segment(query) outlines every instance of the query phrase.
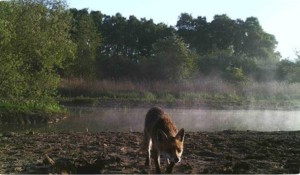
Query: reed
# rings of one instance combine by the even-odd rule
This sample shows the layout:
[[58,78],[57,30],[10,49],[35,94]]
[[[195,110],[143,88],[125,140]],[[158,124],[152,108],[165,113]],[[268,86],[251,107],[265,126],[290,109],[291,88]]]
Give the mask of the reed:
[[90,103],[97,103],[98,99],[122,100],[131,101],[151,102],[153,103],[160,102],[171,103],[178,102],[186,104],[208,104],[214,106],[255,106],[259,107],[260,105],[281,106],[300,106],[300,83],[274,82],[250,82],[243,84],[236,84],[227,82],[220,79],[208,79],[180,82],[147,81],[115,80],[100,80],[92,81],[80,79],[63,79],[60,84],[59,88],[59,92],[62,97],[69,98],[75,98],[75,101],[79,101],[83,103],[87,101]]
[[155,92],[153,93],[168,92],[172,93],[181,92],[186,92],[209,93],[221,93],[230,94],[236,92],[236,89],[232,84],[224,82],[221,80],[203,80],[179,82],[150,81],[135,82],[128,80],[100,80],[92,81],[81,79],[63,79],[60,84],[59,90],[65,90],[70,92],[74,92],[76,94],[84,92],[91,95],[94,94],[98,94],[104,92],[127,92],[131,91],[140,92]]

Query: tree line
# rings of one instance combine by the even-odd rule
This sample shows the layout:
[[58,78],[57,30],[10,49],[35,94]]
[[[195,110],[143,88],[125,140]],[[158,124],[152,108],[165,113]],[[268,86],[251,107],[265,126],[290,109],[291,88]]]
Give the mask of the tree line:
[[297,63],[286,60],[281,60],[281,54],[275,51],[277,43],[275,36],[264,31],[257,18],[251,16],[245,20],[237,19],[232,19],[225,15],[216,15],[212,21],[208,22],[205,17],[198,16],[197,19],[186,13],[182,13],[178,18],[176,26],[169,26],[163,23],[154,23],[152,19],[148,19],[144,18],[138,19],[133,15],[126,18],[119,13],[111,16],[103,14],[99,11],[88,11],[88,9],[70,9],[72,20],[71,39],[77,46],[77,51],[74,62],[66,70],[63,76],[69,77],[96,78],[110,78],[119,79],[121,78],[139,80],[159,80],[176,81],[184,79],[192,79],[200,76],[217,75],[229,81],[245,81],[250,79],[255,81],[278,80],[286,80],[295,81],[296,70],[291,70],[289,66],[297,67]]
[[177,81],[196,78],[200,76],[219,76],[228,81],[238,82],[252,80],[258,81],[277,80],[299,81],[300,67],[300,54],[296,53],[297,58],[295,62],[287,60],[280,60],[280,53],[275,51],[277,42],[275,36],[265,32],[256,17],[250,17],[245,20],[230,18],[226,15],[216,15],[212,21],[208,22],[205,17],[193,17],[189,14],[183,13],[179,16],[176,26],[169,26],[163,23],[154,23],[152,19],[142,18],[138,19],[133,15],[128,18],[123,17],[120,13],[110,16],[97,11],[90,11],[86,9],[69,9],[64,1],[40,0],[12,0],[10,1],[0,1],[0,102],[6,101],[17,103],[36,101],[42,101],[48,103],[56,93],[56,89],[61,77],[66,78],[74,77],[88,79],[128,79],[137,81],[144,80],[154,80]]

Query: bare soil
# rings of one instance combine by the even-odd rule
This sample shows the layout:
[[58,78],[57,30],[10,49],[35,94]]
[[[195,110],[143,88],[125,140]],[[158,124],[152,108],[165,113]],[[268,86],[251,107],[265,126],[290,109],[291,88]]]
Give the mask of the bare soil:
[[[36,173],[40,174],[49,173],[82,173],[86,174],[105,173],[155,173],[154,164],[150,168],[144,167],[145,153],[139,152],[139,147],[142,141],[142,133],[126,133],[114,132],[88,133],[35,133],[31,132],[26,134],[4,133],[0,135],[0,173],[27,173],[31,174]],[[187,132],[185,140],[185,146],[182,161],[175,166],[174,173],[203,173],[207,174],[216,173],[220,174],[233,173],[250,173],[256,174],[271,173],[275,174],[288,173],[300,173],[300,131],[288,132],[265,132],[243,131],[223,131],[221,132]],[[166,167],[166,163],[162,163],[162,169]]]

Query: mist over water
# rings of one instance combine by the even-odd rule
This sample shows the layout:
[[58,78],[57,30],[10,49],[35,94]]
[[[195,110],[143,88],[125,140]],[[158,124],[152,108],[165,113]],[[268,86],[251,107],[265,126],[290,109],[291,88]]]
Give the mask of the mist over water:
[[232,130],[244,130],[267,131],[283,131],[300,130],[300,111],[282,111],[260,110],[175,110],[177,109],[169,111],[174,117],[174,121],[182,127],[186,128],[191,131],[218,131],[231,129]]
[[[191,109],[163,109],[168,113],[169,113],[179,129],[184,128],[188,131],[208,131],[237,130],[271,131],[285,131],[300,130],[300,111],[290,111],[256,110],[213,110]],[[143,131],[145,116],[149,108],[102,108],[80,107],[69,108],[73,116],[56,126],[60,130],[88,131],[93,132],[107,131],[130,132],[138,131],[139,132]]]
[[[178,129],[183,128],[187,131],[191,131],[195,132],[200,131],[212,131],[235,130],[271,131],[293,131],[300,130],[300,111],[261,110],[215,110],[193,109],[171,109],[165,108],[164,110],[171,115],[172,119],[176,125]],[[78,132],[142,132],[144,128],[144,124],[145,116],[149,108],[117,108],[83,107],[69,107],[69,111],[71,112],[71,116],[65,120],[56,124],[50,125],[4,125],[0,128],[0,132],[9,131],[24,131],[40,129],[51,130],[55,131]]]

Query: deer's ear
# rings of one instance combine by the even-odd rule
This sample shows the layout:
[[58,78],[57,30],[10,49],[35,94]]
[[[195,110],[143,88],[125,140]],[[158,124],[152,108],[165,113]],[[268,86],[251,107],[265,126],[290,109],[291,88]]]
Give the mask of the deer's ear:
[[184,141],[185,133],[184,129],[182,128],[177,134],[175,138],[182,142]]
[[165,132],[160,129],[157,131],[157,137],[158,141],[165,141],[169,138],[168,137],[165,133]]

